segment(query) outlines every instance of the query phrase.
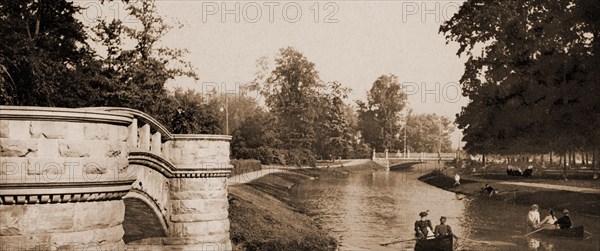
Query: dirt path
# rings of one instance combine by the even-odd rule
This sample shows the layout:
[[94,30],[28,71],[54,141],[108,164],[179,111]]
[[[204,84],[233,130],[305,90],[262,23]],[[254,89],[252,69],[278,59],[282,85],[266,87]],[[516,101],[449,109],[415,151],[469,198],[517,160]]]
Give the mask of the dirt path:
[[335,168],[345,166],[343,167],[348,167],[352,166],[359,165],[366,163],[370,161],[370,159],[353,159],[349,161],[344,163],[339,164],[335,164],[329,165],[329,168]]
[[250,182],[256,179],[272,173],[283,172],[290,172],[288,171],[277,168],[267,168],[261,170],[245,173],[233,176],[228,178],[228,184],[231,185],[242,184]]
[[502,181],[500,182],[495,182],[498,184],[514,185],[532,187],[551,189],[575,192],[587,193],[600,194],[600,189],[588,188],[576,187],[574,186],[558,185],[539,183],[516,182],[506,181]]
[[[262,170],[255,171],[241,174],[233,176],[228,178],[228,185],[234,185],[247,183],[264,176],[272,173],[285,172],[291,172],[287,170],[310,168],[312,167],[299,167],[285,166],[272,165],[268,166],[264,166]],[[369,159],[354,159],[342,164],[334,164],[329,166],[329,168],[337,168],[342,166],[347,167],[364,164],[370,161]],[[301,175],[303,174],[296,173],[295,174]]]
[[296,175],[305,176],[309,179],[314,179],[314,177],[290,171],[277,168],[274,168],[270,166],[268,168],[252,172],[242,174],[234,176],[228,178],[228,184],[231,185],[235,185],[248,183],[259,178],[272,173],[292,173]]

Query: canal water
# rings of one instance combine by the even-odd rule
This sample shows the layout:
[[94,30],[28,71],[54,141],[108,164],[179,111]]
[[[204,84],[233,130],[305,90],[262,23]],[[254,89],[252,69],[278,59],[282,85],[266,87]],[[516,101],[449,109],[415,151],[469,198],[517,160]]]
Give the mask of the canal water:
[[[584,225],[587,231],[594,234],[586,240],[580,240],[553,238],[535,234],[528,237],[523,237],[527,232],[524,223],[529,207],[517,205],[509,202],[470,197],[446,191],[419,181],[418,177],[435,168],[435,164],[418,164],[409,170],[384,172],[363,172],[353,173],[341,178],[323,178],[304,182],[294,187],[292,191],[294,203],[305,210],[311,216],[340,243],[340,250],[413,250],[415,242],[410,241],[384,246],[378,244],[396,240],[406,240],[414,238],[414,222],[419,218],[418,213],[429,209],[429,218],[434,226],[439,223],[440,216],[446,216],[448,225],[452,227],[453,231],[460,239],[457,244],[457,250],[600,250],[600,219],[573,215],[572,218],[576,225]],[[542,218],[546,216],[543,210],[541,210]]]

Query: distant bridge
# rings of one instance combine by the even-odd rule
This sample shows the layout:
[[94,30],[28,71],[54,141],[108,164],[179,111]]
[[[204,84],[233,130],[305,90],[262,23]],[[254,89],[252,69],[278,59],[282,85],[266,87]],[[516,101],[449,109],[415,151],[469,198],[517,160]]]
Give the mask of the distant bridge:
[[454,152],[455,153],[406,153],[406,154],[398,152],[399,153],[387,152],[373,152],[372,160],[380,164],[388,167],[403,163],[412,162],[417,162],[448,161],[452,161],[458,157],[458,153]]

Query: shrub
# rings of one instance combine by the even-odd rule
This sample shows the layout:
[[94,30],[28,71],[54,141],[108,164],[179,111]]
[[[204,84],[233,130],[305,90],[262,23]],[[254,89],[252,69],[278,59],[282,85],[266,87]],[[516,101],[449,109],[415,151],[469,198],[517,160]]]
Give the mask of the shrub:
[[231,176],[237,175],[250,172],[257,171],[262,169],[261,161],[252,159],[243,159],[241,160],[232,160],[230,161],[233,166],[233,169],[231,173]]

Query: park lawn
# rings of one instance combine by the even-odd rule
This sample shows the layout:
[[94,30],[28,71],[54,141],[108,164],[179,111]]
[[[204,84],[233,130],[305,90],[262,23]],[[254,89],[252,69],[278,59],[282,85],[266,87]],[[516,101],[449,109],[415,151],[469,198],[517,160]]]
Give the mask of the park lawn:
[[[460,186],[453,186],[455,179],[451,176],[453,172],[432,172],[418,178],[422,181],[449,191],[464,194],[476,196],[481,196],[481,190],[485,184],[489,184],[497,190],[498,194],[488,198],[493,199],[509,201],[523,205],[539,204],[541,208],[552,208],[556,210],[560,210],[567,208],[573,213],[593,216],[596,217],[600,216],[600,194],[583,193],[551,189],[496,183],[503,180],[487,179],[479,177],[475,179],[469,179],[469,176],[462,176]],[[553,184],[556,180],[533,179],[540,183],[544,183]],[[524,178],[520,181],[526,182]]]

